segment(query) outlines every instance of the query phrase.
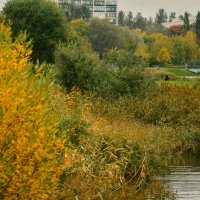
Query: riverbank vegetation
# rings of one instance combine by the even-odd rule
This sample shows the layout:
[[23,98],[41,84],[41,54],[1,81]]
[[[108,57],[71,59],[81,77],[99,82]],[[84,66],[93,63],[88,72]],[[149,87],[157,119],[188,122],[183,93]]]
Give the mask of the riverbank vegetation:
[[[183,85],[158,84],[155,82],[163,79],[161,75],[154,72],[148,66],[154,63],[164,66],[168,63],[177,64],[183,64],[187,58],[194,59],[199,58],[199,48],[196,43],[197,38],[194,32],[188,32],[180,36],[171,37],[160,33],[148,34],[138,29],[132,30],[126,27],[117,27],[110,24],[105,20],[93,19],[86,21],[80,19],[65,21],[63,12],[55,5],[44,0],[36,6],[34,0],[10,0],[4,9],[5,18],[1,18],[0,31],[0,85],[0,182],[0,199],[29,199],[33,197],[41,199],[145,199],[141,192],[149,182],[152,176],[162,174],[174,157],[181,157],[182,153],[188,151],[198,153],[200,149],[200,134],[199,130],[200,118],[200,85],[198,81],[193,86]],[[24,6],[23,9],[30,9],[33,3],[33,8],[38,10],[43,9],[54,11],[59,20],[58,26],[52,33],[61,30],[63,36],[53,37],[52,41],[44,36],[52,47],[49,55],[47,51],[37,57],[38,53],[37,48],[43,48],[37,45],[41,35],[39,29],[32,29],[25,15],[18,15],[14,18],[10,17],[17,10],[20,14],[21,2]],[[15,32],[20,34],[11,34],[21,20],[25,25]],[[175,49],[174,41],[180,42],[179,50]],[[30,29],[25,28],[27,22]],[[12,2],[19,7],[13,7]],[[104,29],[103,33],[97,30]],[[24,2],[29,3],[26,7]],[[31,36],[36,34],[37,38]],[[43,24],[38,23],[42,28]]]

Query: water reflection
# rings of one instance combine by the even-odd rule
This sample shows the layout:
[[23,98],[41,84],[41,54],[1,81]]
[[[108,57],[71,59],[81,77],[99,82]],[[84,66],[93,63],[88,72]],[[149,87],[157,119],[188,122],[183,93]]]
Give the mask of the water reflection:
[[147,198],[145,199],[150,200],[175,200],[175,196],[172,189],[169,185],[164,183],[164,182],[160,180],[156,180],[149,186],[151,187],[148,187],[146,194]]
[[171,174],[165,177],[165,179],[166,183],[172,187],[174,192],[176,193],[176,199],[179,200],[200,200],[200,167],[186,166],[174,166],[176,167],[171,167]]
[[150,200],[175,200],[173,199],[180,200],[200,200],[200,159],[193,156],[187,156],[185,159],[175,165],[171,167],[170,168],[170,173],[164,177],[163,176],[159,182],[159,180],[155,181],[154,186],[150,186],[147,191],[147,199]]

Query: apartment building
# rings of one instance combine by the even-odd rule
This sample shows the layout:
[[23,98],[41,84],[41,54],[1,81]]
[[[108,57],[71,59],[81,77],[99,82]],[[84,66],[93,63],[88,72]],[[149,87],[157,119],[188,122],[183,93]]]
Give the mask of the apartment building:
[[[118,0],[68,0],[68,1],[76,4],[77,5],[85,5],[90,11],[92,16],[97,17],[101,19],[108,19],[111,23],[116,24],[118,24],[118,14],[117,16],[118,10],[117,11],[118,5]],[[57,0],[55,1],[59,4],[63,4],[62,3],[67,0]]]

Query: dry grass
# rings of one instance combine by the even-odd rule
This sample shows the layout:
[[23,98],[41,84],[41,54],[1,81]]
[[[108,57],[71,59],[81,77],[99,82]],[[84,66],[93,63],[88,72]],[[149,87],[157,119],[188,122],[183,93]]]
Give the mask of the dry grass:
[[126,104],[126,100],[122,99],[109,101],[105,99],[93,97],[86,95],[82,95],[78,92],[74,90],[64,101],[66,106],[65,119],[67,115],[67,129],[64,128],[72,138],[70,146],[72,154],[72,160],[71,167],[67,168],[60,195],[60,199],[117,199],[136,199],[140,200],[145,199],[145,195],[136,192],[146,184],[149,177],[160,172],[166,167],[175,154],[179,156],[185,148],[190,148],[193,144],[188,141],[184,131],[172,128],[168,125],[152,125],[136,120],[133,116]]
[[121,115],[121,118],[116,119],[116,120],[111,118],[107,116],[101,116],[93,115],[91,119],[90,118],[91,122],[93,119],[93,125],[90,129],[94,134],[101,135],[106,135],[118,138],[125,138],[129,140],[132,140],[137,142],[141,140],[141,138],[143,139],[148,135],[154,132],[156,128],[156,127],[149,125],[144,125],[135,120],[132,116],[127,114],[128,115]]

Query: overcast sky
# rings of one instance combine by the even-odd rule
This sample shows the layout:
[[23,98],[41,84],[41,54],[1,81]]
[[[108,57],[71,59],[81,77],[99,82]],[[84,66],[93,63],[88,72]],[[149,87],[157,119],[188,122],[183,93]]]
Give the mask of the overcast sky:
[[[177,12],[177,16],[184,13],[186,11],[187,11],[193,15],[196,15],[198,10],[200,11],[200,0],[118,0],[119,4],[118,10],[122,10],[126,12],[127,12],[131,10],[132,11],[134,16],[139,12],[141,12],[144,17],[148,17],[150,16],[154,18],[156,13],[160,8],[164,8],[168,14],[169,13],[173,11]],[[0,9],[1,9],[3,5],[7,0],[0,0]]]
[[154,18],[155,18],[156,13],[160,8],[164,8],[167,13],[174,12],[174,10],[177,14],[177,16],[178,16],[186,11],[192,14],[192,15],[196,15],[199,9],[200,12],[200,0],[118,0],[119,6],[119,8],[117,9],[127,12],[131,10],[132,11],[134,16],[139,12],[141,12],[144,17],[148,17],[150,16]]

